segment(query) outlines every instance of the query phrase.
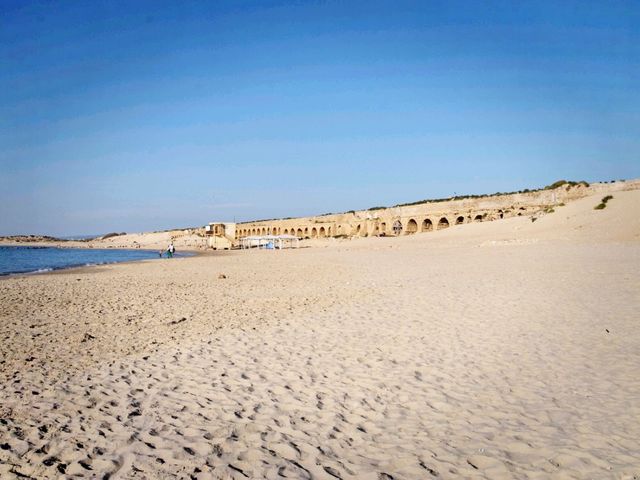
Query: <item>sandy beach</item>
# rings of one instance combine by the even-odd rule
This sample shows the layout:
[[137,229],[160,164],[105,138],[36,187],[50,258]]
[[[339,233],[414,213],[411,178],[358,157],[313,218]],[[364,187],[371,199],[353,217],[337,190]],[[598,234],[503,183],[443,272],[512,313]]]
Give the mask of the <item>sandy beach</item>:
[[616,192],[604,210],[593,210],[600,196],[582,198],[536,220],[519,217],[397,238],[307,241],[300,250],[227,252],[65,271],[61,273],[11,277],[0,280],[0,478],[274,479],[278,478],[351,479],[506,479],[640,479],[640,328],[640,190]]

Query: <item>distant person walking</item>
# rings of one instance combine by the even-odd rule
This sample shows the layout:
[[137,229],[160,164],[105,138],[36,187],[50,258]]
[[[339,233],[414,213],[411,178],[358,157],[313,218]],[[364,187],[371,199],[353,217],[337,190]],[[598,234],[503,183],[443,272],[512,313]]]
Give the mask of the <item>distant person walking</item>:
[[172,258],[175,252],[175,247],[171,241],[167,249],[167,254],[168,258]]

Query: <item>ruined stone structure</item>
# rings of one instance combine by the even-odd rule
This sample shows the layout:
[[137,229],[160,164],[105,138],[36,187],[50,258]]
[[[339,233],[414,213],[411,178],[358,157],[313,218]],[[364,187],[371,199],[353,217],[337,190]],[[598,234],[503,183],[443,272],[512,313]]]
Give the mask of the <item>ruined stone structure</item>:
[[205,235],[207,239],[207,246],[215,250],[231,249],[235,245],[235,241],[238,237],[235,223],[229,223],[211,222],[205,228]]
[[421,232],[429,232],[472,222],[491,221],[514,216],[530,215],[558,204],[602,191],[625,189],[625,181],[615,184],[563,185],[553,189],[532,192],[464,199],[421,203],[420,204],[309,217],[246,222],[237,224],[235,235],[236,239],[254,235],[275,235],[290,234],[302,238],[355,237],[402,235],[409,235]]

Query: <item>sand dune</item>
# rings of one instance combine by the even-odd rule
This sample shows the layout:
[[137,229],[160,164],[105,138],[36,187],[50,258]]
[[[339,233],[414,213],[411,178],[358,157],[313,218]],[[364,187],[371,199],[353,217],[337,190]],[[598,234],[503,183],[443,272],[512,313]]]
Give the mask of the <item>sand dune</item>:
[[640,191],[617,192],[604,210],[593,210],[600,197],[584,198],[537,219],[515,218],[489,223],[476,223],[410,237],[307,242],[313,247],[294,251],[234,252],[4,279],[0,283],[1,388],[0,393],[0,477],[5,478],[246,478],[390,479],[456,478],[637,478],[640,474],[640,375],[640,333],[637,314],[640,303]]

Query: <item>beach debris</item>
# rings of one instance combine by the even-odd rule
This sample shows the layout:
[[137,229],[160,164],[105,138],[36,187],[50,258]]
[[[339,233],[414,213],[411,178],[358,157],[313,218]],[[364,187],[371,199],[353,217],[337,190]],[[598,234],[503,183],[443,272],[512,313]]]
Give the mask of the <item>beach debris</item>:
[[57,457],[54,456],[44,459],[42,463],[46,466],[51,466],[59,462],[59,459]]
[[95,339],[96,337],[86,332],[81,342],[83,343],[88,341],[91,340]]
[[610,333],[609,329],[605,329],[606,333]]
[[218,275],[218,279],[225,279],[228,277],[225,274],[221,273]]
[[190,455],[195,455],[196,452],[191,448],[187,446],[182,448],[184,449],[184,451]]
[[186,317],[183,317],[178,320],[174,320],[170,322],[169,321],[169,325],[175,325],[186,321],[187,320]]

